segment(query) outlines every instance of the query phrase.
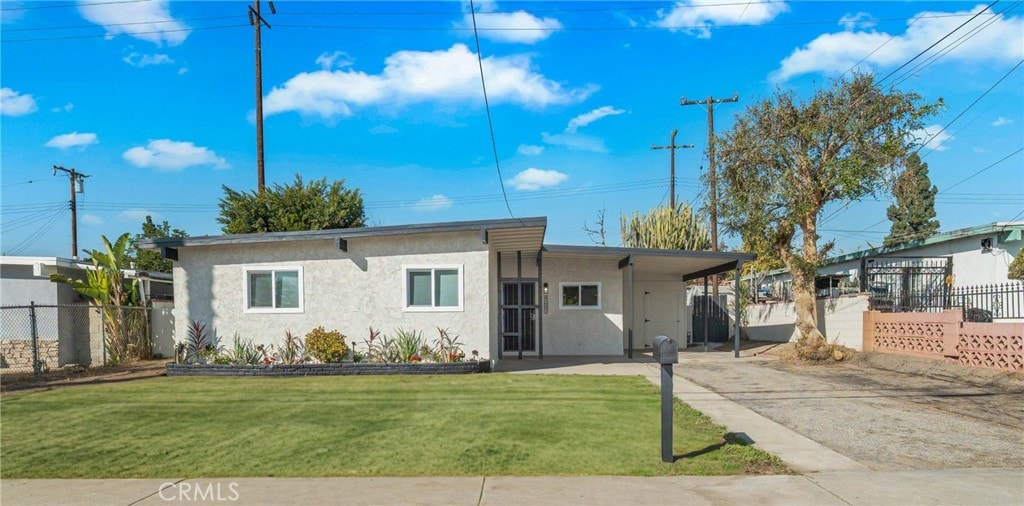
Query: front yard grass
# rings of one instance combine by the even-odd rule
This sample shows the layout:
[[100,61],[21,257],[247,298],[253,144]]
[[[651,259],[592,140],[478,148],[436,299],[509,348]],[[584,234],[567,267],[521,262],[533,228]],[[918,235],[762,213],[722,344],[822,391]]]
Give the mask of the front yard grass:
[[684,456],[671,465],[660,461],[659,389],[640,377],[615,377],[489,374],[457,376],[310,377],[294,378],[227,378],[165,377],[5,396],[0,407],[0,478],[143,478],[277,476],[304,477],[337,476],[584,475],[701,475],[790,472],[777,458],[739,442],[698,412],[679,402],[675,407],[674,451]]

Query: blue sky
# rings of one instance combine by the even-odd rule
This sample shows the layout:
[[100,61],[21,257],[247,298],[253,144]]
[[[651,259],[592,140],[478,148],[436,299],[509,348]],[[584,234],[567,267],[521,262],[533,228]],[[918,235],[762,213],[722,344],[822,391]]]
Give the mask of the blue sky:
[[[618,214],[647,209],[667,200],[668,152],[649,149],[667,143],[671,129],[679,128],[678,143],[697,145],[677,154],[678,198],[700,204],[705,194],[698,180],[706,146],[706,110],[699,106],[680,107],[680,98],[740,95],[740,102],[716,108],[716,131],[726,131],[743,108],[781,88],[805,95],[855,66],[885,77],[986,7],[975,2],[777,2],[706,0],[698,2],[481,2],[477,19],[503,179],[515,216],[549,216],[548,242],[590,244],[582,225],[606,208],[609,245],[618,245]],[[219,233],[216,205],[224,184],[243,191],[255,188],[253,37],[244,2],[88,1],[78,2],[1,2],[0,96],[0,249],[5,254],[69,256],[68,180],[50,173],[55,163],[90,175],[79,201],[79,240],[81,248],[98,248],[98,237],[138,231],[146,213],[195,235]],[[275,16],[262,8],[273,29],[262,31],[267,182],[290,182],[298,172],[306,178],[343,178],[363,191],[371,224],[393,224],[508,217],[492,155],[467,2],[303,2],[279,1]],[[940,191],[936,208],[943,231],[1011,219],[1024,211],[1024,67],[1010,72],[1024,57],[1024,5],[1002,0],[892,76],[885,83],[948,104],[943,112],[928,120],[928,139],[949,123],[921,152]],[[822,236],[847,253],[880,242],[889,229],[885,200],[832,205],[823,213]]]

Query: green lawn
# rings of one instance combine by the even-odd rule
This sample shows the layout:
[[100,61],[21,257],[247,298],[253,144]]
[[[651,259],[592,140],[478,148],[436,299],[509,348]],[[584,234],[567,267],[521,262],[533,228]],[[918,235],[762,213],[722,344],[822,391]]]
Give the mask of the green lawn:
[[676,406],[674,450],[678,454],[691,454],[670,465],[660,461],[659,389],[640,377],[613,377],[487,374],[483,375],[271,378],[154,378],[114,384],[83,386],[6,396],[0,405],[0,478],[139,478],[257,476],[575,475],[655,475],[777,473],[790,472],[777,458],[736,442],[704,416],[679,402]]

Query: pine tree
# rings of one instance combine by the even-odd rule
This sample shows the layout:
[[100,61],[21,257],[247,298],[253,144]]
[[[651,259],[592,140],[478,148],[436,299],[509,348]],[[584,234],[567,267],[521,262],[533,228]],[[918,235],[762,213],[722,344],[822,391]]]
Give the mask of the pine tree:
[[897,202],[888,208],[887,215],[892,224],[889,235],[884,239],[884,246],[888,247],[902,243],[923,240],[937,232],[940,225],[936,217],[934,206],[937,187],[933,186],[928,176],[928,163],[923,163],[915,152],[907,158],[904,171],[898,176],[893,192]]

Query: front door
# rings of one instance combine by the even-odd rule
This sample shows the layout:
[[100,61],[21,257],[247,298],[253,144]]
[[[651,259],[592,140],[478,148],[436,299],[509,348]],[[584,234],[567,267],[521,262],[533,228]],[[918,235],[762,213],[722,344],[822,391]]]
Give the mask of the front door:
[[649,349],[653,344],[655,337],[662,335],[675,339],[677,343],[683,343],[683,330],[684,326],[682,314],[685,298],[681,290],[653,290],[644,292],[643,307],[644,322],[642,343],[637,344]]
[[502,321],[502,351],[506,353],[518,353],[520,350],[525,353],[536,353],[537,317],[538,305],[537,303],[537,281],[504,281],[502,285],[501,307]]

